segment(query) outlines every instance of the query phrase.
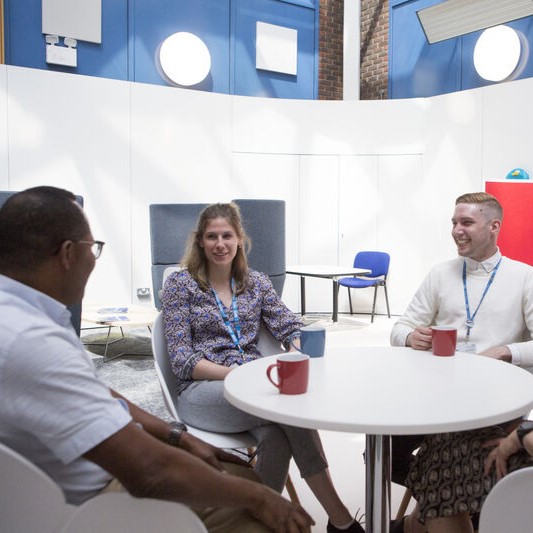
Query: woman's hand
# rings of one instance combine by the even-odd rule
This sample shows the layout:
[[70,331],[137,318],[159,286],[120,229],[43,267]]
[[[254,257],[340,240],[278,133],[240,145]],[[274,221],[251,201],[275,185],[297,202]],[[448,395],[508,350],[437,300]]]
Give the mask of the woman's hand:
[[198,380],[223,380],[227,374],[228,374],[232,371],[232,367],[227,367],[223,365],[212,362],[205,359],[201,359],[196,365],[192,371],[192,375],[193,379]]
[[498,481],[507,474],[507,462],[510,456],[520,450],[521,446],[515,430],[506,437],[493,439],[488,441],[483,444],[484,449],[494,447],[489,453],[484,462],[484,474],[488,475],[494,465]]

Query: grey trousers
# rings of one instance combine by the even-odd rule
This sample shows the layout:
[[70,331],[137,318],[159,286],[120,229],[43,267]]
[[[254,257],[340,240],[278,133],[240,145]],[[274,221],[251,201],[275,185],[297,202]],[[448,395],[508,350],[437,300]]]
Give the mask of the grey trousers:
[[208,431],[223,433],[229,433],[249,431],[258,442],[257,459],[254,469],[266,485],[279,492],[283,490],[287,476],[291,457],[293,457],[302,477],[305,478],[320,473],[328,467],[318,432],[314,430],[274,423],[246,413],[231,405],[223,396],[223,381],[215,380],[200,380],[193,383],[180,393],[178,401],[178,413],[181,420],[190,425]]

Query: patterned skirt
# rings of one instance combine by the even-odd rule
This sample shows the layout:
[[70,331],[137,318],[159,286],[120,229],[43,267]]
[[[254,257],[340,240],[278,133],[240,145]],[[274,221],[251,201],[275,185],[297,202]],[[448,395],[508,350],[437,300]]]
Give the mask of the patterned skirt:
[[[406,484],[419,504],[420,510],[419,521],[424,524],[426,520],[441,517],[448,517],[464,512],[471,514],[479,512],[486,497],[497,480],[493,468],[487,477],[483,475],[484,461],[490,450],[482,447],[483,443],[491,439],[504,437],[508,433],[500,425],[481,429],[452,433],[429,435],[425,437],[416,456],[413,460]],[[533,459],[525,450],[521,450],[508,459],[508,472],[533,465]]]

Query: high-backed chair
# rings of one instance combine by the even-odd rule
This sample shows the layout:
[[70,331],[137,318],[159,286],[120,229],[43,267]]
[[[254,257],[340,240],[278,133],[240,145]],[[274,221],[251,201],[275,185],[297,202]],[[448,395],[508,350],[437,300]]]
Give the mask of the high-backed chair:
[[0,485],[0,530],[4,533],[55,533],[70,511],[70,507],[66,503],[63,492],[55,482],[38,467],[10,448],[0,443],[0,470],[2,478]]
[[[180,421],[177,409],[176,378],[170,363],[163,324],[163,314],[159,313],[153,325],[152,334],[152,349],[154,357],[154,364],[165,404],[169,413],[175,420]],[[220,433],[205,431],[188,425],[188,432],[216,447],[234,449],[245,448],[249,449],[256,447],[257,443],[254,437],[249,432],[235,433]],[[273,355],[282,351],[281,345],[262,325],[258,347],[263,355]],[[287,477],[286,488],[290,498],[295,503],[300,503],[290,476]]]
[[[69,307],[71,314],[71,322],[79,337],[80,334],[82,308],[81,303]],[[18,191],[0,191],[0,208],[6,200]],[[75,196],[78,202],[83,208],[83,197],[79,196]]]
[[378,286],[381,286],[384,288],[388,316],[390,319],[390,312],[386,282],[390,263],[390,256],[387,252],[371,251],[363,251],[357,253],[354,259],[353,267],[366,269],[371,271],[371,274],[364,276],[358,276],[341,278],[338,283],[348,288],[350,313],[353,314],[352,302],[350,289],[360,289],[370,287],[374,287],[374,293],[371,317],[371,323],[374,319]]
[[145,533],[149,531],[161,532],[194,533],[207,533],[207,530],[198,516],[189,508],[183,504],[160,500],[141,498],[134,498],[126,493],[110,493],[99,494],[78,507],[62,528],[59,533],[92,533],[96,532],[131,533]]
[[252,246],[248,258],[250,268],[267,274],[272,282],[277,293],[281,296],[283,289],[286,275],[285,238],[286,234],[285,219],[285,202],[281,200],[237,199],[233,200],[240,208],[244,227],[246,232],[252,240]]
[[499,481],[492,489],[488,495],[481,509],[478,533],[501,533],[507,531],[511,533],[529,533],[533,528],[533,507],[531,503],[531,494],[533,494],[533,467],[528,467],[508,474]]
[[193,203],[189,204],[179,203],[171,204],[153,204],[149,206],[151,249],[153,294],[155,307],[160,310],[161,305],[159,292],[162,288],[163,271],[168,267],[177,265],[184,254],[188,237],[191,231],[195,229],[198,217],[203,208],[209,204]]
[[[233,201],[240,207],[244,227],[252,242],[252,247],[248,259],[250,268],[266,273],[270,278],[278,295],[282,294],[285,278],[285,202],[280,200],[238,199]],[[157,309],[161,309],[160,294],[165,269],[177,265],[184,254],[188,237],[191,231],[195,229],[199,213],[209,204],[199,203],[176,203],[172,204],[153,204],[149,206],[152,266],[152,279],[154,302]]]

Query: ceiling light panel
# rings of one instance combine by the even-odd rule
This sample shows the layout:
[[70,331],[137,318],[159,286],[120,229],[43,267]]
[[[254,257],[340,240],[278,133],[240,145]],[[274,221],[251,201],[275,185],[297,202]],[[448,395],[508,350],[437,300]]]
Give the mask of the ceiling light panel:
[[533,0],[446,0],[445,2],[417,11],[418,16],[427,39],[430,44],[515,20],[528,16],[533,15]]

